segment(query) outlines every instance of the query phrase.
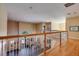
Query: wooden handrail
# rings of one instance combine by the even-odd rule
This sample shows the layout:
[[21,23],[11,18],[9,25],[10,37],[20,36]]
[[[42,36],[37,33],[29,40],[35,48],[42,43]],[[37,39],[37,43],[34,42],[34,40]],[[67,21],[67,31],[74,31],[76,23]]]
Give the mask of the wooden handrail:
[[40,33],[32,34],[28,34],[16,35],[4,36],[0,36],[0,39],[6,39],[13,38],[26,37],[39,35],[50,34],[58,33],[63,32],[68,32],[66,31],[58,31],[54,32],[50,32]]

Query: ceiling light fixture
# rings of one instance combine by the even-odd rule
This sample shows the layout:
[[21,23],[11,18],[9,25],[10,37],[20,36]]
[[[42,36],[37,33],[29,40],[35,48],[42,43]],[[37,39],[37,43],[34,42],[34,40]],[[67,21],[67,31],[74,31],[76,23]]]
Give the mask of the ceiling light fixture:
[[32,7],[30,7],[28,8],[32,10]]
[[67,15],[71,15],[71,13],[67,13]]
[[72,13],[74,14],[78,13],[76,12]]

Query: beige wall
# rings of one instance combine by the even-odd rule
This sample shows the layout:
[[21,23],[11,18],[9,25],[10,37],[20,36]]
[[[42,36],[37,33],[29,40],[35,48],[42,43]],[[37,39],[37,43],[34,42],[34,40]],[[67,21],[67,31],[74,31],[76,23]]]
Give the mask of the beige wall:
[[66,30],[65,27],[65,22],[61,23],[55,22],[51,22],[51,30],[62,30],[60,31],[65,30]]
[[7,13],[5,8],[3,4],[0,4],[0,36],[5,35],[7,35]]
[[[43,28],[43,23],[37,23],[36,25],[35,23],[36,28],[36,32],[42,32]],[[49,22],[50,23],[45,23],[46,29],[46,30],[50,31],[51,29],[51,23]]]
[[79,16],[77,16],[75,17],[67,18],[66,23],[66,28],[68,31],[69,38],[74,39],[79,39],[79,32],[73,32],[69,31],[69,27],[72,26],[79,26]]
[[10,35],[15,35],[19,33],[20,34],[21,34],[25,31],[27,31],[29,33],[34,33],[36,30],[35,24],[31,23],[23,22],[18,22],[10,20],[8,20],[8,21],[7,34]]
[[[20,34],[24,31],[26,31],[30,33],[36,33],[41,32],[42,28],[42,23],[36,23],[38,24],[24,22],[20,22],[19,25],[19,30]],[[46,23],[46,26],[49,31],[51,27],[51,23]]]
[[36,31],[36,28],[34,24],[33,23],[21,22],[17,22],[12,20],[8,20],[8,22],[7,26],[8,24],[7,29],[7,34],[10,35],[15,35],[19,33],[20,34],[22,34],[22,32],[27,31],[28,33],[32,33]]
[[22,34],[22,32],[27,31],[28,33],[32,33],[35,32],[35,27],[33,23],[21,22],[19,22],[19,33]]
[[36,24],[35,23],[36,31],[37,32],[41,32],[42,28],[42,24],[40,23]]
[[7,25],[7,34],[10,35],[14,35],[18,34],[18,30],[19,26],[18,28],[18,22],[10,20],[8,20]]
[[65,26],[66,28],[66,23],[59,23],[59,30],[64,31],[62,30],[66,30]]
[[[8,30],[7,34],[10,35],[14,35],[18,34],[18,30],[19,30],[19,34],[21,34],[25,31],[29,33],[35,33],[42,32],[42,26],[43,28],[42,23],[36,23],[38,24],[34,23],[23,22],[19,22],[19,23],[15,21],[9,20],[8,21],[8,28],[7,26]],[[51,23],[46,23],[45,26],[46,24],[46,29],[49,30],[51,29]]]

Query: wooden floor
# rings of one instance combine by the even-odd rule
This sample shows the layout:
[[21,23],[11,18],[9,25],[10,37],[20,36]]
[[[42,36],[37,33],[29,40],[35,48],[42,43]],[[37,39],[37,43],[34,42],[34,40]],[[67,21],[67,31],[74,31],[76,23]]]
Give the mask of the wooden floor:
[[79,40],[73,39],[75,40],[71,39],[73,40],[69,39],[65,44],[60,47],[59,46],[54,49],[50,50],[52,51],[47,52],[47,56],[79,56]]

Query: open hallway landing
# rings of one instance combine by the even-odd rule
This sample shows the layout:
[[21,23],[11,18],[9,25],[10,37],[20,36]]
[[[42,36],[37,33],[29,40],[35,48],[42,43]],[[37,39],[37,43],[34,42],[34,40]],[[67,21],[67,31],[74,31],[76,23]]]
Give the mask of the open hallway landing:
[[51,51],[47,52],[47,56],[79,56],[79,40],[73,39],[75,40],[71,39],[73,40],[69,39],[65,44],[61,46],[61,49],[59,46],[56,48],[52,50],[51,48]]

